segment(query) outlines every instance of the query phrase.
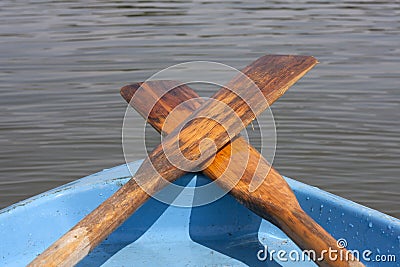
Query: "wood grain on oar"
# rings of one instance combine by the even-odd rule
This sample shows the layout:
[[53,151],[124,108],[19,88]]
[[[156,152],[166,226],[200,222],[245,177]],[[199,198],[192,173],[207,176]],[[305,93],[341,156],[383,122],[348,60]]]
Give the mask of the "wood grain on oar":
[[[254,87],[244,76],[237,76],[227,86],[230,90],[223,88],[213,96],[214,99],[229,106],[243,122],[239,123],[231,118],[221,115],[221,105],[215,104],[216,102],[207,101],[193,114],[187,118],[187,123],[180,132],[173,130],[156,149],[152,151],[139,168],[135,176],[115,193],[58,240],[32,262],[29,266],[68,266],[76,264],[130,216],[140,206],[152,195],[167,185],[166,181],[173,181],[180,177],[185,172],[175,167],[168,159],[166,153],[173,155],[178,152],[171,149],[175,144],[179,144],[183,154],[188,159],[196,160],[199,155],[198,147],[202,140],[206,138],[213,140],[213,145],[209,142],[202,144],[204,155],[209,156],[213,146],[219,149],[230,141],[226,133],[226,129],[233,133],[238,133],[260,113],[269,106],[264,99],[259,98],[254,91]],[[300,56],[264,56],[254,62],[244,69],[244,73],[255,82],[269,103],[281,96],[286,90],[316,64],[316,60],[312,57]],[[197,119],[197,116],[215,119],[224,125],[212,123],[207,119]],[[137,185],[136,180],[141,181],[141,187]],[[243,103],[246,98],[247,104]]]
[[[237,200],[262,217],[271,221],[284,231],[303,250],[314,250],[317,255],[321,255],[322,251],[337,250],[344,255],[352,255],[345,249],[337,246],[337,241],[302,210],[294,194],[285,180],[258,152],[255,148],[248,144],[244,138],[237,137],[219,151],[212,162],[203,172],[212,179],[217,181],[220,186],[229,191]],[[122,88],[120,93],[126,101],[141,114],[149,114],[145,119],[158,131],[168,134],[201,106],[205,100],[200,98],[191,88],[176,81],[149,81],[151,82],[133,84]],[[358,266],[363,266],[359,262],[352,260],[347,261],[345,257],[334,261],[329,259],[327,253],[325,260],[316,262],[321,266]],[[248,191],[253,177],[264,180],[262,184],[253,192]],[[158,101],[153,108],[143,103],[152,103]],[[243,151],[250,151],[250,158],[244,155]],[[243,165],[248,162],[244,173],[242,173]],[[162,95],[160,99],[154,99],[154,97]],[[132,98],[135,93],[140,94]],[[164,125],[167,121],[168,125]]]

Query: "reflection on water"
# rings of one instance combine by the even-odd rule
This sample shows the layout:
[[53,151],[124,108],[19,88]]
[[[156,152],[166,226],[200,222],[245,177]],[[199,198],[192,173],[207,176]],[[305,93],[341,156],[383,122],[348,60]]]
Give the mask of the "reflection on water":
[[[128,4],[106,1],[46,1],[36,2],[2,0],[0,4],[0,148],[0,206],[4,207],[14,202],[83,176],[124,162],[121,146],[121,127],[126,106],[118,91],[121,86],[131,82],[144,80],[157,71],[173,64],[194,60],[212,60],[240,68],[263,54],[269,53],[314,55],[321,63],[273,106],[278,132],[278,146],[274,165],[281,173],[393,215],[400,218],[399,200],[400,112],[400,5],[395,1],[342,1],[301,1],[247,2],[189,1],[164,1],[160,3],[149,1]],[[209,90],[200,88],[202,95],[212,94]]]

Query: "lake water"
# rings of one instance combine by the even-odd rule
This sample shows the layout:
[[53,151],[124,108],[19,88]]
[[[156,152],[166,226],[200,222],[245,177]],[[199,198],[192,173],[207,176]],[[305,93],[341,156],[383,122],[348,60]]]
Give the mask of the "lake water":
[[16,1],[2,0],[0,7],[0,208],[20,200],[100,170],[124,163],[121,141],[121,130],[126,104],[119,94],[119,88],[126,84],[146,79],[159,70],[177,63],[195,60],[209,60],[224,63],[240,69],[263,54],[301,54],[314,56],[321,62],[272,107],[276,122],[278,142],[274,166],[283,174],[400,218],[400,3],[396,1],[247,1],[243,3],[236,1],[164,1],[160,3],[148,1],[127,4],[117,1]]

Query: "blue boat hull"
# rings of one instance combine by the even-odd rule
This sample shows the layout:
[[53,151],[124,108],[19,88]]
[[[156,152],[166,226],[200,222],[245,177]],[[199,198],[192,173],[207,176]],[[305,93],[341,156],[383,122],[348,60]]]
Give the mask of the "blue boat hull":
[[[208,205],[194,208],[183,208],[170,206],[152,199],[142,206],[137,212],[79,264],[79,266],[250,266],[316,266],[282,231],[245,208],[228,194],[222,198]],[[131,176],[126,165],[122,165],[89,176],[21,202],[0,211],[0,266],[24,266],[124,184]],[[304,210],[345,246],[349,249],[359,251],[361,260],[368,266],[400,266],[400,220],[315,188],[287,178],[299,201]],[[199,174],[188,174],[177,181],[177,183],[192,186],[205,183],[209,179]],[[134,162],[132,168],[137,168],[141,162]]]

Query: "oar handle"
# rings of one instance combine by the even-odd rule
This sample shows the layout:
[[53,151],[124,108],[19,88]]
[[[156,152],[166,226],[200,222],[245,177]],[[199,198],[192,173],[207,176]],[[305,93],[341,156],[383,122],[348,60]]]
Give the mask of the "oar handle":
[[[160,178],[164,173],[160,174],[154,170],[149,158],[146,158],[135,174],[134,178],[132,178],[122,187],[70,230],[31,262],[28,266],[52,266],[56,267],[61,266],[74,266],[107,237],[111,233],[127,219],[153,194],[161,190],[166,184]],[[172,181],[184,174],[184,171],[174,169],[168,172],[168,177]],[[146,181],[138,186],[137,180]]]
[[[136,184],[133,178],[111,197],[104,202],[82,220],[73,228],[65,234],[31,262],[27,267],[52,266],[50,267],[67,266],[74,266],[114,230],[143,203],[150,197]],[[135,201],[132,201],[132,196],[134,196]]]
[[301,245],[303,252],[307,252],[311,259],[315,261],[320,266],[333,266],[344,267],[355,266],[360,267],[364,266],[353,254],[344,247],[340,246],[340,244],[300,208],[298,208],[291,211],[286,211],[281,213],[274,218],[278,219],[277,224],[283,231],[289,235],[294,242]]

